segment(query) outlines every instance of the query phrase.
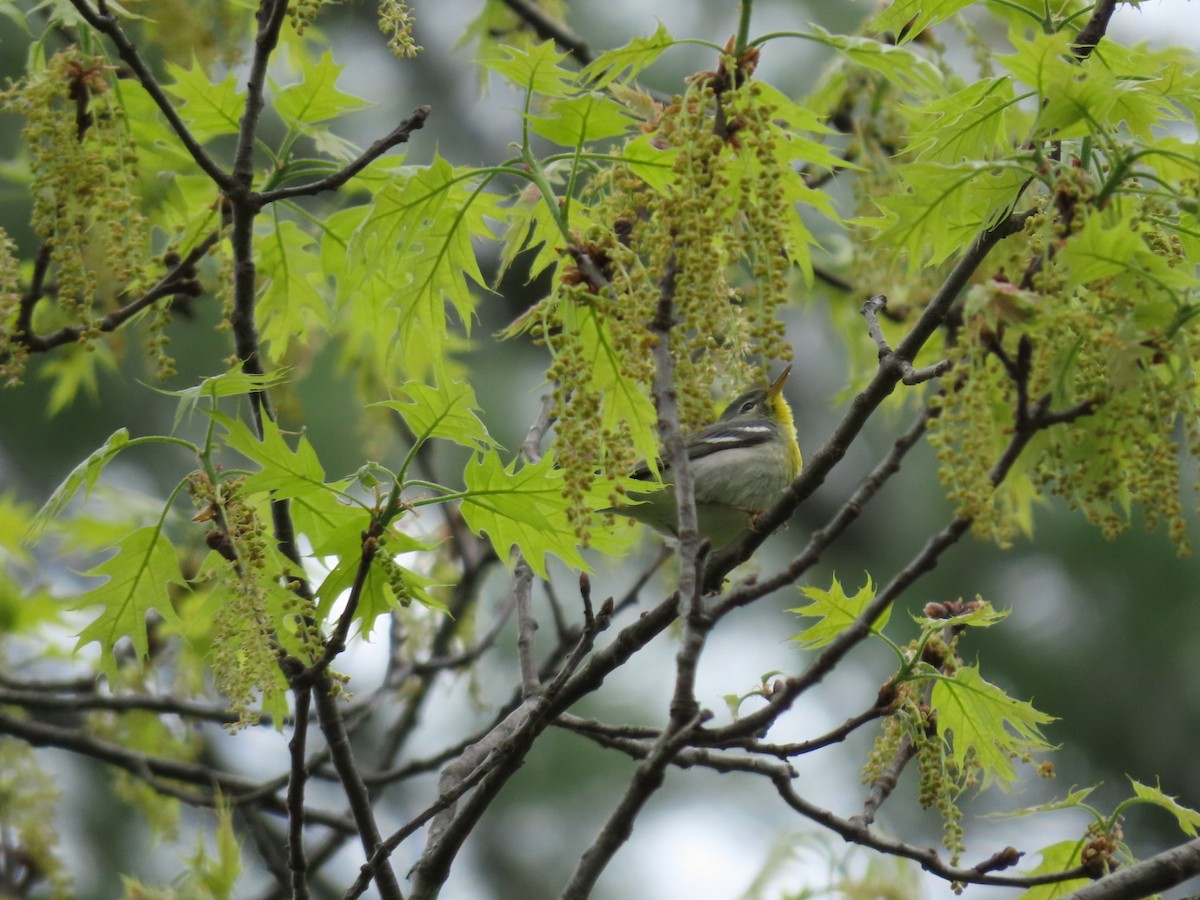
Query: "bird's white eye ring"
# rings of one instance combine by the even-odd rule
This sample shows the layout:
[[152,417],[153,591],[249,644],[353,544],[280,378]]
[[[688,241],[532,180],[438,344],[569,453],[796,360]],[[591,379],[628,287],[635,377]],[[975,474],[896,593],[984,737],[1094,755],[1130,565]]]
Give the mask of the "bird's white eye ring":
[[755,400],[746,400],[740,408],[740,413],[744,414],[753,411],[757,404]]

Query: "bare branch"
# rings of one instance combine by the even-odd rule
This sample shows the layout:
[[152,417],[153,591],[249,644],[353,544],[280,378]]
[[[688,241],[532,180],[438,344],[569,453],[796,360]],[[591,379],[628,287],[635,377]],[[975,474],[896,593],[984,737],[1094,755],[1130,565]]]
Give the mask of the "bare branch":
[[532,612],[531,592],[533,576],[532,570],[524,558],[519,558],[514,570],[512,592],[517,612],[518,626],[517,649],[521,675],[521,694],[526,697],[533,695],[540,689],[540,684],[534,647],[534,635],[538,626]]
[[1027,888],[1042,884],[1051,884],[1084,877],[1082,866],[1061,872],[1021,876],[993,875],[975,868],[958,868],[945,863],[935,849],[919,847],[879,835],[864,826],[857,825],[805,800],[794,792],[790,778],[777,774],[771,778],[782,799],[797,812],[839,835],[849,842],[872,848],[881,852],[914,860],[930,873],[947,881]]
[[864,303],[861,311],[867,321],[869,335],[878,347],[879,360],[883,361],[891,356],[901,367],[901,382],[909,387],[939,377],[950,369],[951,365],[948,360],[943,360],[922,369],[915,369],[911,360],[898,357],[888,345],[878,321],[878,314],[886,307],[887,297],[881,294],[870,296]]
[[288,744],[291,764],[287,795],[288,817],[288,848],[287,867],[290,873],[290,882],[295,900],[306,900],[310,896],[308,884],[308,867],[304,844],[304,795],[308,774],[305,762],[307,732],[311,705],[312,693],[310,689],[302,688],[294,691],[295,699],[295,723],[292,737]]
[[431,112],[431,106],[423,105],[415,110],[412,115],[383,137],[373,142],[359,157],[325,178],[304,184],[283,187],[258,193],[255,198],[259,208],[275,202],[337,190],[374,161],[393,148],[408,141],[412,132],[422,128]]
[[[142,295],[124,304],[90,325],[65,326],[47,335],[32,334],[32,308],[41,297],[41,283],[46,272],[40,265],[43,259],[47,267],[51,259],[49,253],[39,253],[34,279],[22,303],[22,315],[13,334],[14,339],[25,345],[32,352],[45,352],[59,346],[76,343],[86,333],[95,331],[110,333],[159,300],[199,290],[195,280],[195,266],[219,242],[220,232],[212,232],[177,263]],[[25,317],[26,305],[29,315]]]
[[593,842],[583,854],[571,879],[561,895],[562,900],[585,900],[589,897],[599,876],[620,847],[632,834],[633,822],[653,794],[663,784],[665,771],[675,753],[683,746],[694,729],[699,725],[701,718],[698,714],[677,729],[666,731],[655,744],[644,761],[636,770],[623,797]]
[[382,840],[372,809],[370,796],[358,768],[338,705],[339,700],[334,691],[335,686],[328,674],[322,673],[313,686],[312,691],[321,728],[327,742],[332,761],[347,799],[360,841],[373,873],[380,895],[388,900],[402,900],[402,894],[395,873],[386,858],[376,861],[374,855]]
[[542,40],[551,40],[567,51],[582,65],[592,62],[593,56],[583,39],[562,24],[549,17],[544,10],[531,0],[502,0],[502,2],[527,23]]
[[1092,15],[1089,20],[1081,30],[1072,45],[1072,51],[1077,60],[1082,62],[1090,56],[1105,34],[1110,20],[1117,5],[1117,0],[1100,0],[1095,5]]
[[[201,794],[181,791],[171,786],[170,782],[180,782],[220,790],[222,800],[236,806],[247,801],[272,814],[287,815],[287,808],[273,790],[265,791],[260,783],[206,766],[151,755],[97,739],[81,731],[0,714],[0,734],[16,737],[34,746],[54,746],[111,765],[153,785],[155,790],[196,806],[215,807],[218,798],[211,791]],[[352,834],[355,830],[354,823],[342,817],[329,814],[319,810],[307,809],[306,814],[307,821]]]
[[1063,900],[1122,900],[1145,897],[1170,889],[1200,875],[1200,839],[1193,839],[1133,865],[1120,869],[1085,887],[1065,896]]

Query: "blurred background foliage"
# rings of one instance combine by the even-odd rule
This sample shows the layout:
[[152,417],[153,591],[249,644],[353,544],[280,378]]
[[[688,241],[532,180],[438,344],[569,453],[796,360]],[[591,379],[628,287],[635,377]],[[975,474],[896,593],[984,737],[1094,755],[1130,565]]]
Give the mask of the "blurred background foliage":
[[[1165,536],[1133,528],[1110,542],[1056,501],[1038,509],[1034,536],[1005,553],[973,539],[959,545],[903,602],[914,613],[926,602],[978,594],[1013,614],[1004,625],[973,636],[963,655],[984,659],[990,679],[1059,719],[1045,733],[1064,749],[1055,755],[1056,778],[1009,800],[1014,807],[1034,805],[1073,786],[1102,783],[1095,802],[1103,808],[1128,794],[1126,775],[1161,787],[1191,807],[1200,807],[1200,665],[1200,584],[1195,561],[1178,558]],[[380,43],[372,4],[346,3],[324,12],[319,25],[332,40],[335,60],[349,62],[339,86],[375,104],[341,123],[345,136],[365,146],[422,103],[434,113],[407,151],[410,162],[426,162],[435,150],[455,164],[484,165],[507,157],[518,126],[520,97],[504,85],[482,90],[464,28],[480,11],[476,0],[413,3],[422,55],[400,66]],[[766,784],[751,786],[695,772],[669,779],[596,895],[607,898],[730,897],[748,889],[763,867],[794,888],[846,854],[842,845],[828,846],[774,801]],[[633,763],[564,731],[540,741],[522,771],[486,816],[445,896],[535,900],[553,895],[604,818]],[[154,380],[131,352],[68,408],[47,416],[49,384],[40,371],[53,357],[33,361],[23,390],[0,392],[0,489],[38,505],[79,459],[79,447],[98,447],[118,425],[138,434],[168,432],[176,402],[127,385]],[[66,799],[58,815],[79,897],[106,898],[119,893],[117,873],[133,866],[145,880],[170,877],[190,845],[151,845],[97,764],[48,752]],[[921,447],[811,579],[822,584],[835,572],[849,589],[902,565],[953,512],[942,497],[929,448]],[[852,356],[840,343],[830,322],[870,293],[894,293],[894,284],[854,284],[848,293],[820,285],[784,313],[797,364],[788,386],[803,449],[819,447],[838,418],[868,337]],[[537,410],[545,361],[526,344],[487,339],[527,307],[544,285],[524,285],[517,271],[479,305],[478,337],[464,352],[470,369],[505,375],[474,382],[489,430],[510,449],[516,447]],[[703,702],[720,711],[722,692],[752,690],[770,670],[797,671],[803,663],[786,641],[799,627],[787,611],[800,597],[786,590],[745,611],[715,636],[697,689]],[[736,29],[736,7],[727,0],[610,0],[604,4],[573,0],[566,21],[595,49],[618,46],[664,22],[673,35],[721,42]],[[364,427],[350,386],[327,351],[317,346],[303,362],[311,374],[281,407],[283,421],[302,421],[328,472],[339,476],[361,465],[361,442],[342,440],[346,434],[379,436]],[[764,571],[790,556],[843,500],[853,481],[886,451],[898,419],[880,415],[837,473],[752,563]],[[894,662],[883,649],[864,645],[802,710],[808,735],[835,724],[838,712],[867,706]],[[637,724],[667,707],[674,646],[660,638],[655,654],[620,672],[602,695],[606,714]],[[165,387],[192,386],[229,353],[228,336],[214,332],[221,311],[203,301],[168,329],[179,372]],[[801,764],[801,784],[815,802],[846,809],[861,801],[856,769],[870,747],[865,734]],[[755,32],[811,21],[835,32],[850,31],[876,4],[760,0]],[[787,93],[799,95],[830,59],[814,44],[768,45],[758,73]],[[474,692],[479,723],[508,688],[517,664],[508,639],[473,679],[451,691]],[[938,844],[942,827],[935,814],[918,811],[910,783],[885,810],[882,825],[916,843]],[[713,66],[706,49],[676,48],[645,79],[648,86],[672,94],[689,73]],[[180,476],[130,453],[109,471],[124,487],[157,496]],[[23,248],[33,241],[23,186],[0,178],[0,224]],[[213,753],[243,759],[282,754],[281,736],[267,729],[230,739],[215,731]],[[1160,811],[1129,820],[1124,833],[1136,852],[1160,848],[1178,834]],[[1014,823],[972,820],[968,803],[967,859],[993,853]],[[1173,3],[1124,10],[1109,31],[1123,40],[1161,15],[1197,18]],[[0,78],[16,78],[29,37],[0,16]],[[599,597],[624,593],[637,566],[603,562],[593,584]],[[219,29],[218,3],[174,3],[172,13],[200,28]],[[425,729],[432,749],[439,735],[464,708],[457,702],[432,705]],[[0,158],[12,159],[18,138],[15,127],[0,128]],[[379,664],[367,648],[346,668],[365,677]],[[499,603],[508,586],[498,572],[479,614]],[[420,799],[395,792],[386,798],[400,817]],[[378,442],[366,456],[385,459],[399,448]],[[650,537],[631,562],[645,563],[656,552]],[[859,858],[852,867],[856,877],[879,876]],[[883,880],[897,885],[912,876],[887,872]],[[824,263],[837,270],[837,246]],[[803,861],[789,870],[789,852]]]

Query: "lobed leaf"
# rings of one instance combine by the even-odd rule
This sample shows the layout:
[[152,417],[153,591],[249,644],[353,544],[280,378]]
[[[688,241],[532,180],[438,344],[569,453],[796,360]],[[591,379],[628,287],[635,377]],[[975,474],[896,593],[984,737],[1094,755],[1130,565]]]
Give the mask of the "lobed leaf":
[[[848,597],[835,575],[828,590],[815,587],[805,587],[800,590],[812,602],[789,610],[802,617],[820,620],[789,640],[799,643],[802,649],[811,650],[826,646],[858,620],[875,597],[875,587],[871,578],[868,574],[866,582],[855,595]],[[880,633],[890,618],[891,606],[879,614],[871,625],[871,632]]]
[[167,589],[170,583],[184,584],[174,550],[159,526],[147,526],[131,532],[118,543],[116,555],[85,574],[108,579],[79,598],[72,608],[81,609],[98,605],[104,608],[99,616],[79,633],[76,650],[94,642],[101,644],[101,669],[108,677],[110,684],[115,684],[117,669],[114,647],[121,638],[129,637],[138,660],[146,659],[149,648],[146,619],[152,608],[172,623],[177,617]]
[[935,681],[930,703],[936,714],[938,734],[950,747],[954,762],[961,772],[971,755],[982,769],[982,787],[996,783],[1007,786],[1017,779],[1013,760],[1031,752],[1052,749],[1041,735],[1039,726],[1054,721],[1054,717],[1036,710],[1030,703],[1013,699],[998,687],[982,679],[977,667],[963,666],[950,677],[938,677]]

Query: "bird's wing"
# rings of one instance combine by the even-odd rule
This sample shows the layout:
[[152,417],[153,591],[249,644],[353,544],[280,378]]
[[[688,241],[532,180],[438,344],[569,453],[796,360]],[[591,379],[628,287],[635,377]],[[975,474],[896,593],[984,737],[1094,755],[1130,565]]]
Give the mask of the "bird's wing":
[[[718,422],[688,437],[686,447],[689,459],[694,460],[699,459],[721,450],[733,447],[750,447],[771,440],[775,433],[775,426],[768,422],[739,423],[725,422]],[[631,472],[630,477],[640,480],[650,480],[654,477],[647,463],[642,462]],[[665,473],[670,468],[661,457],[656,461],[659,473]]]

